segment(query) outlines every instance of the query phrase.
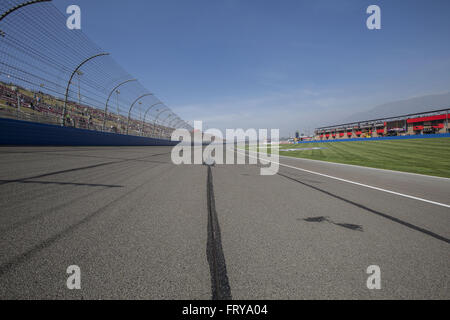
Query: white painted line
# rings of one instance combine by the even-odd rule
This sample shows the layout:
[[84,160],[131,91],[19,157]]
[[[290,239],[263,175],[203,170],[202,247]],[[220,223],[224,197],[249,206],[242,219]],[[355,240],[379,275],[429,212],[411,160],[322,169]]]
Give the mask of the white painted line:
[[[313,162],[322,163],[332,165],[350,167],[358,168],[363,169],[367,169],[371,170],[384,172],[389,173],[396,173],[405,175],[409,175],[427,178],[444,180],[445,181],[450,181],[450,178],[435,176],[415,173],[400,171],[387,169],[383,169],[371,167],[355,165],[327,161],[310,159],[279,155],[280,158],[284,158],[289,159],[300,161]],[[258,154],[262,153],[247,150],[247,151]],[[282,152],[284,151],[279,151]]]
[[411,175],[421,177],[428,178],[445,180],[450,181],[450,178],[420,174],[400,171],[394,170],[375,168],[371,167],[354,165],[348,164],[339,163],[327,161],[310,159],[304,158],[300,158],[280,155],[281,158],[291,159],[296,160],[310,162],[324,163],[327,164],[341,166],[352,167],[356,168],[373,170],[378,171],[389,173],[395,173],[407,175]]
[[[256,159],[260,159],[260,161],[271,163],[271,162],[279,165],[285,167],[297,170],[316,175],[347,183],[379,191],[411,199],[431,204],[447,208],[450,208],[450,205],[445,204],[413,196],[400,193],[385,189],[371,186],[353,181],[332,176],[312,171],[292,166],[269,160],[258,158],[260,157],[255,157],[248,154],[247,156]],[[242,152],[239,153],[243,154]]]

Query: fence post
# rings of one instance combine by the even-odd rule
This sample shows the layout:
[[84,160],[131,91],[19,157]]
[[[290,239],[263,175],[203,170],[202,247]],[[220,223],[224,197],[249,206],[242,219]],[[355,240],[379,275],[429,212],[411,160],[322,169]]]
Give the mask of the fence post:
[[[117,85],[110,93],[107,99],[104,112],[104,117],[103,121],[102,130],[104,133],[105,129],[106,121],[108,106],[108,104],[112,95],[118,88],[127,83],[137,81],[137,79],[130,79],[125,81],[124,81]],[[118,113],[118,117],[120,116]]]
[[154,127],[153,136],[156,137],[156,125],[158,121],[160,116],[164,113],[168,111],[170,111],[170,109],[165,109],[163,110],[159,113],[155,119],[154,123]]
[[158,103],[151,105],[146,111],[143,118],[141,128],[141,133],[143,136],[144,131],[144,128],[145,120],[149,111],[153,108],[161,104],[162,105],[163,103],[162,102],[158,102]]
[[153,96],[153,94],[149,93],[142,95],[135,100],[132,104],[129,110],[127,124],[126,132],[127,136],[129,132],[129,125],[131,117],[131,112],[135,104],[141,99],[147,96]]
[[67,85],[66,89],[64,105],[63,109],[62,126],[65,126],[66,122],[67,109],[68,97],[71,81],[72,82],[74,76],[84,64],[93,59],[99,57],[109,55],[109,53],[100,53],[84,60],[84,61],[80,63],[72,73]]

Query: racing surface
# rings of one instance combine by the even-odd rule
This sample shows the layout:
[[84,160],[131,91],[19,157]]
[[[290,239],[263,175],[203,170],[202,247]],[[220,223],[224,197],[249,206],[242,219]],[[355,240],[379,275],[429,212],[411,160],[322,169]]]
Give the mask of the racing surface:
[[[281,158],[279,175],[260,176],[260,167],[253,165],[227,166],[173,165],[170,157],[171,147],[109,147],[101,148],[1,147],[0,152],[0,299],[305,299],[449,299],[450,180],[409,174],[296,159]],[[82,290],[67,290],[67,267],[72,265],[81,267]],[[381,268],[382,290],[368,290],[366,269],[373,264]]]

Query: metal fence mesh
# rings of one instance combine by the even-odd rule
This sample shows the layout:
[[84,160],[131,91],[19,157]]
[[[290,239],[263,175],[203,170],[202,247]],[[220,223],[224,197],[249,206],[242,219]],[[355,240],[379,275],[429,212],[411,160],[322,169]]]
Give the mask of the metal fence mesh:
[[[5,16],[0,22],[0,99],[0,117],[17,119],[52,124],[61,124],[91,130],[115,132],[126,134],[168,138],[175,128],[182,128],[193,129],[131,75],[126,72],[110,55],[100,56],[87,62],[75,73],[75,69],[85,60],[104,52],[80,30],[69,30],[66,26],[67,17],[50,2],[42,2],[23,7]],[[23,0],[0,0],[0,15],[23,3]],[[66,114],[63,120],[66,91],[72,72],[74,76],[68,90]]]

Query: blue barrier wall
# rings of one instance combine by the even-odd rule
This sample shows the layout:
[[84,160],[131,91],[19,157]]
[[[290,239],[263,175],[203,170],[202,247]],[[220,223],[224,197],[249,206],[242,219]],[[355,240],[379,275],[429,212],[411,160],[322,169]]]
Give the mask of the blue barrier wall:
[[394,140],[398,140],[419,139],[446,138],[450,138],[450,133],[446,133],[448,134],[433,134],[425,135],[403,136],[386,137],[368,138],[356,138],[352,139],[332,140],[313,141],[301,142],[296,143],[298,144],[322,143],[329,143],[348,142],[369,141],[373,141]]
[[179,143],[165,140],[123,135],[111,133],[106,133],[73,128],[50,125],[21,121],[6,119],[0,119],[0,145],[31,146],[173,146]]

